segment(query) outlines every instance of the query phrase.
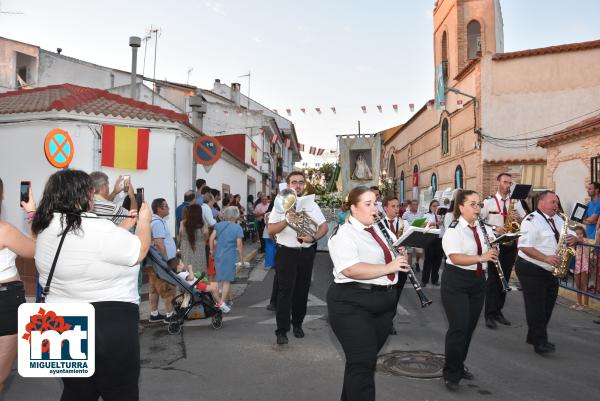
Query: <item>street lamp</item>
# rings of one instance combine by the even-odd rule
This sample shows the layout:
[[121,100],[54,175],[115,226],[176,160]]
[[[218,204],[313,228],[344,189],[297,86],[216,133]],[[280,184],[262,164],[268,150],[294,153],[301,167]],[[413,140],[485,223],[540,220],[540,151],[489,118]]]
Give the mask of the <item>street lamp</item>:
[[476,96],[475,96],[465,93],[458,89],[453,87],[449,87],[448,89],[447,87],[445,93],[451,92],[464,96],[473,100],[474,102],[474,106],[473,110],[474,116],[474,131],[477,135],[478,139],[478,141],[476,144],[476,148],[479,149],[481,142],[481,131],[477,126],[477,113],[476,111],[478,106],[478,102]]

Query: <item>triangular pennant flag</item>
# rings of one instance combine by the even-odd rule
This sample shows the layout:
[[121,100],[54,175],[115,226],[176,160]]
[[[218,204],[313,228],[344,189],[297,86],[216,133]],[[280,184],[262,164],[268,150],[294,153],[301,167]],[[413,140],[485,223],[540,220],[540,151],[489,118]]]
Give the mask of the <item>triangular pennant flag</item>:
[[459,99],[458,101],[457,99],[457,107],[458,109],[462,109],[463,107],[463,101]]
[[279,114],[277,109],[273,109],[273,112],[277,114]]
[[310,149],[309,154],[310,154],[314,155],[316,152],[316,147],[311,146]]
[[380,113],[382,113],[382,106],[380,105],[378,105],[376,106]]
[[317,156],[320,156],[324,153],[325,149],[322,149],[320,148],[317,153]]
[[396,104],[394,104],[392,105],[394,112],[398,112],[398,105]]
[[315,107],[316,112],[320,115],[321,113],[321,109],[317,107],[316,109]]
[[331,107],[331,111],[335,114],[336,114],[336,108],[335,107]]
[[302,144],[298,143],[299,150],[302,152],[304,152],[305,148],[304,144]]
[[286,109],[286,114],[287,112],[288,116],[291,116],[291,109]]
[[361,108],[364,114],[368,113],[367,112],[366,106],[361,106]]
[[303,114],[306,114],[306,109],[304,108],[302,108],[300,109]]
[[413,112],[414,112],[414,104],[412,103],[410,103],[409,106],[410,111]]

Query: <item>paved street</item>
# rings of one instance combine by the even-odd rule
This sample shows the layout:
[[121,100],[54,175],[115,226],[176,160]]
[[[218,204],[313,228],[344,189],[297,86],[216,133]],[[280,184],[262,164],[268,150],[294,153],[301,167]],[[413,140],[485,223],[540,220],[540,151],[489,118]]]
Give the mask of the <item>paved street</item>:
[[[274,313],[264,309],[270,293],[273,273],[263,271],[260,256],[249,278],[238,282],[245,291],[236,301],[221,330],[214,331],[205,320],[188,322],[181,335],[167,335],[165,326],[147,327],[142,336],[142,359],[141,392],[142,400],[209,400],[214,401],[253,400],[267,401],[290,400],[338,400],[343,372],[343,354],[328,326],[324,299],[330,279],[331,262],[327,253],[318,253],[316,263],[304,339],[297,339],[290,335],[290,344],[283,347],[275,345]],[[455,394],[447,392],[439,379],[410,379],[377,372],[377,399],[382,400],[591,400],[597,397],[597,359],[600,354],[600,327],[592,322],[596,314],[570,311],[566,301],[559,300],[550,328],[550,335],[558,350],[555,354],[545,357],[536,355],[525,342],[524,310],[521,293],[513,290],[508,297],[505,315],[514,322],[514,326],[493,331],[486,329],[482,321],[476,331],[467,363],[477,380],[471,382],[463,381],[460,391]],[[394,350],[427,351],[442,355],[446,322],[441,308],[439,287],[425,289],[435,304],[422,311],[413,290],[406,286],[395,322],[399,335],[391,336],[382,353]],[[60,393],[60,381],[49,379],[24,379],[16,376],[9,384],[6,400],[57,400]]]

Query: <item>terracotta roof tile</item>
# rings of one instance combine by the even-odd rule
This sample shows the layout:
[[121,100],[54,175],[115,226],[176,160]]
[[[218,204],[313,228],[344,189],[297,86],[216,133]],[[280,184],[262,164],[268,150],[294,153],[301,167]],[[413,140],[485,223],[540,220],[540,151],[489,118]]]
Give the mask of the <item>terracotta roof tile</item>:
[[564,52],[584,50],[600,48],[600,40],[598,40],[585,42],[573,43],[555,46],[540,48],[504,53],[497,53],[493,55],[492,60],[504,60],[516,58],[549,54]]
[[596,130],[600,131],[600,114],[596,115],[596,116],[583,120],[579,122],[538,141],[538,146],[545,147],[552,144],[564,141],[568,139],[576,137],[580,135]]
[[0,94],[0,115],[61,110],[78,112],[87,114],[147,120],[178,122],[186,123],[190,120],[186,114],[177,112],[120,96],[103,90],[79,86],[71,84],[61,84],[27,90],[8,92]]

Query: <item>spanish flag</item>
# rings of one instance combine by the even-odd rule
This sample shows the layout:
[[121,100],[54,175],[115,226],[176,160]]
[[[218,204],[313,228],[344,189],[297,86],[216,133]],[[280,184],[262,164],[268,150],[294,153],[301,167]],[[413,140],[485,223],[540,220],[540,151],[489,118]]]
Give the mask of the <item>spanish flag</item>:
[[111,125],[102,125],[102,157],[101,166],[126,169],[148,169],[148,155],[150,130],[134,128],[122,127]]

